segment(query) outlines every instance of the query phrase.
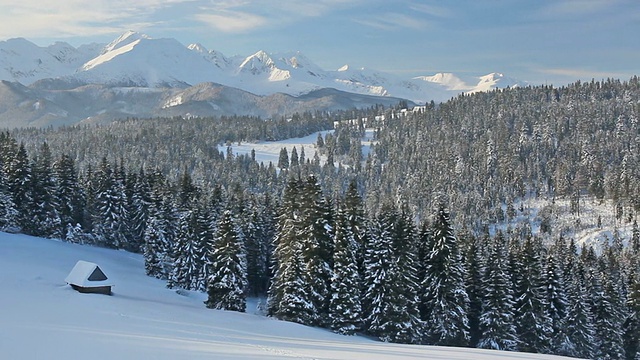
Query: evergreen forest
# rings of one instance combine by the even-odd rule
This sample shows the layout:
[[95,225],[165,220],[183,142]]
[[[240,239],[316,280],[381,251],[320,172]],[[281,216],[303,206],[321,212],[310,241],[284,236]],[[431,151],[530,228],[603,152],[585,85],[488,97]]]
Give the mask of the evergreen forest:
[[[109,124],[40,129],[11,129],[0,133],[0,230],[143,253],[147,275],[165,280],[168,288],[207,292],[206,308],[246,311],[246,297],[264,298],[263,312],[278,319],[326,328],[345,335],[362,334],[390,342],[467,347],[552,354],[595,359],[640,359],[640,231],[637,224],[640,201],[640,78],[610,80],[573,83],[564,87],[534,86],[460,95],[447,102],[408,109],[405,104],[348,111],[305,113],[275,120],[250,117],[125,119]],[[333,130],[317,137],[315,157],[307,157],[303,148],[282,149],[278,163],[257,163],[255,154],[235,155],[232,144],[307,136],[325,130]],[[598,246],[579,242],[574,235],[589,226],[585,213],[589,203],[608,204],[615,228],[630,228]],[[546,205],[533,215],[523,200],[542,200]],[[367,131],[374,136],[370,146],[363,148],[361,140]],[[568,215],[556,204],[560,201],[569,202]],[[573,221],[556,221],[562,215]]]

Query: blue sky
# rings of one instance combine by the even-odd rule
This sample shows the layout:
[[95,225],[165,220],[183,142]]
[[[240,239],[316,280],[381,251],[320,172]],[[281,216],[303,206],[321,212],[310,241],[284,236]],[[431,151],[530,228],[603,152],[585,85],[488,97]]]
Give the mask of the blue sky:
[[57,40],[66,41],[76,46],[88,42],[109,42],[128,29],[143,32],[155,38],[172,37],[187,45],[195,42],[228,55],[249,55],[259,50],[270,52],[300,51],[327,71],[346,64],[389,72],[408,77],[451,71],[463,75],[479,75],[495,72],[536,84],[549,83],[560,85],[579,79],[586,80],[613,77],[625,80],[634,75],[640,75],[640,0],[452,0],[448,1],[414,0],[166,0],[60,0],[45,2],[41,0],[0,0],[0,40],[23,36],[39,45],[47,45]]

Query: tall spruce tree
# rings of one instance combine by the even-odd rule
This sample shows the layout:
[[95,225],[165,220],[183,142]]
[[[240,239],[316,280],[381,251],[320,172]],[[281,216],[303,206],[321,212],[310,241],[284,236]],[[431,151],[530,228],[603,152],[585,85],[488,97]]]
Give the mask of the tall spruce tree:
[[366,331],[384,341],[406,343],[416,343],[422,340],[422,325],[419,318],[417,287],[417,273],[416,262],[417,247],[413,230],[408,214],[399,212],[393,205],[384,204],[380,212],[373,221],[368,244],[365,249],[365,274],[364,285],[365,291],[363,301],[364,306]]
[[246,294],[245,292],[247,284],[246,273],[246,253],[244,244],[236,229],[231,211],[227,210],[224,213],[220,221],[212,248],[209,253],[209,266],[211,272],[207,280],[207,291],[208,297],[205,303],[208,308],[220,309],[244,312],[246,309]]
[[32,218],[29,212],[29,206],[32,202],[31,183],[32,174],[31,165],[24,143],[21,143],[13,157],[9,161],[7,174],[10,191],[15,205],[18,212],[18,225],[22,230],[26,230],[31,226]]
[[547,256],[545,280],[547,313],[550,319],[550,323],[552,331],[551,340],[551,352],[556,353],[563,348],[569,339],[566,333],[567,309],[567,301],[561,268],[557,264],[556,255],[552,253]]
[[634,360],[640,357],[640,280],[637,273],[631,275],[630,281],[629,292],[627,298],[627,305],[629,312],[623,323],[623,343],[626,359],[630,360]]
[[208,220],[204,215],[202,210],[197,203],[192,210],[183,212],[178,223],[178,228],[176,236],[175,247],[172,252],[173,258],[173,269],[166,285],[170,288],[178,287],[189,290],[196,290],[200,291],[205,290],[205,282],[206,280],[205,273],[206,246],[212,242],[211,233]]
[[331,290],[330,313],[331,328],[336,332],[347,335],[352,335],[360,329],[362,320],[362,311],[360,293],[360,279],[357,265],[356,256],[358,245],[349,223],[348,216],[343,207],[339,207],[336,217],[335,232],[335,244],[333,276],[331,280]]
[[426,327],[426,340],[428,344],[450,346],[466,346],[469,341],[469,327],[467,315],[469,300],[465,287],[465,271],[457,240],[450,222],[449,214],[441,204],[432,226],[432,248],[427,256],[425,276],[422,282],[422,293],[423,309],[429,309],[422,317]]
[[592,311],[594,316],[595,333],[596,337],[595,339],[594,356],[599,359],[621,359],[624,355],[621,320],[620,317],[619,308],[622,304],[617,303],[616,299],[619,294],[615,294],[612,282],[596,271],[591,276],[590,290],[593,307]]
[[543,278],[543,266],[540,257],[540,249],[531,237],[527,237],[524,242],[518,258],[519,270],[517,281],[515,305],[515,313],[516,327],[520,341],[518,349],[523,352],[546,353],[550,350],[552,331],[551,320],[547,312],[548,308],[545,289],[545,282]]
[[481,348],[512,351],[516,350],[519,342],[515,326],[513,293],[510,284],[509,274],[507,272],[507,254],[503,234],[499,232],[493,240],[491,253],[489,257],[484,276],[485,282],[484,286],[485,291],[483,302],[483,312],[480,318],[480,322],[482,334],[477,346]]
[[75,227],[77,225],[84,225],[85,198],[81,187],[79,181],[74,161],[70,156],[65,154],[60,157],[53,165],[53,172],[56,182],[57,212],[60,218],[60,227],[66,237],[67,229]]
[[166,280],[172,272],[172,247],[175,237],[175,229],[177,225],[176,211],[171,198],[168,193],[163,180],[157,173],[153,176],[157,178],[156,179],[150,194],[149,212],[148,223],[143,234],[144,242],[144,248],[145,270],[147,275]]
[[583,282],[577,277],[571,285],[570,305],[567,318],[571,320],[567,322],[566,334],[569,340],[564,347],[556,349],[558,355],[586,358],[592,358],[594,354],[595,332],[592,313],[589,304],[589,298]]
[[44,237],[62,237],[63,231],[59,215],[57,211],[58,205],[58,200],[56,196],[56,186],[52,169],[52,156],[48,144],[45,142],[40,146],[37,157],[33,162],[30,182],[28,186],[30,190],[30,198],[26,209],[30,216],[27,227],[23,230],[32,235]]
[[149,220],[150,213],[151,191],[148,177],[142,169],[141,169],[137,175],[133,177],[129,185],[130,188],[127,207],[129,216],[129,227],[131,235],[125,249],[132,252],[142,252],[144,249],[144,236]]
[[373,219],[369,238],[365,248],[365,257],[364,261],[365,271],[363,305],[365,317],[366,332],[383,340],[390,341],[393,337],[391,311],[396,309],[392,303],[394,299],[393,289],[394,274],[398,272],[393,245],[392,233],[394,224],[389,214],[383,212]]
[[483,257],[479,242],[476,237],[471,237],[468,241],[467,248],[465,252],[466,277],[465,279],[466,291],[469,298],[469,303],[467,315],[469,323],[469,347],[476,347],[481,335],[480,320],[482,312],[482,302],[484,295],[482,286],[482,282],[484,270],[482,261]]
[[265,196],[264,202],[254,197],[252,201],[253,204],[248,211],[247,216],[248,220],[247,227],[245,231],[245,240],[247,255],[247,267],[248,295],[256,297],[267,295],[270,273],[269,269],[271,254],[271,245],[274,235],[274,218],[269,196]]
[[8,179],[5,172],[4,166],[0,166],[0,231],[16,232],[19,230],[18,221],[18,211],[13,200],[9,187]]
[[319,184],[315,176],[309,176],[302,186],[300,196],[300,233],[302,244],[302,250],[305,267],[305,282],[313,305],[316,310],[313,321],[314,325],[324,326],[328,324],[331,279],[332,275],[333,252],[332,225],[329,221],[331,209],[323,194]]
[[295,322],[310,325],[317,319],[317,310],[313,302],[306,279],[306,267],[304,262],[302,234],[300,223],[302,216],[301,211],[300,196],[302,188],[300,182],[290,177],[285,188],[276,229],[276,235],[274,240],[275,246],[273,258],[273,278],[269,290],[267,307],[269,315],[273,316],[282,320]]
[[418,247],[415,227],[413,221],[413,217],[405,203],[402,203],[399,210],[396,210],[393,216],[396,220],[393,229],[393,246],[396,253],[397,267],[396,280],[392,283],[398,288],[394,289],[399,295],[397,299],[400,306],[405,311],[393,321],[396,327],[396,334],[391,341],[405,343],[421,343],[424,337],[424,327],[420,319],[418,290],[419,286],[418,281]]

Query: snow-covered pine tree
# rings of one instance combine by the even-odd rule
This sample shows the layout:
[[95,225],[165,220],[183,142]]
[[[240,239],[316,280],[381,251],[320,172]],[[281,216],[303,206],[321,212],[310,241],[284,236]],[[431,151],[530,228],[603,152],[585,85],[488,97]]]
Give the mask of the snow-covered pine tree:
[[277,266],[271,286],[269,290],[268,307],[269,314],[279,319],[308,325],[312,324],[317,315],[317,311],[310,300],[311,296],[308,292],[308,286],[305,282],[305,267],[303,263],[302,242],[298,241],[293,219],[287,218],[281,223],[282,229],[278,231],[276,238],[277,244],[274,255],[277,260]]
[[627,305],[629,312],[623,324],[623,343],[626,359],[636,360],[640,355],[640,279],[636,271],[630,278],[629,292],[627,296]]
[[132,252],[143,252],[145,243],[144,236],[149,221],[150,211],[149,209],[151,200],[151,191],[148,177],[142,169],[138,173],[129,180],[130,194],[128,198],[129,227],[131,235],[129,240],[126,245],[125,249]]
[[422,325],[419,318],[417,287],[417,275],[416,262],[417,247],[415,243],[412,224],[407,213],[400,213],[393,205],[384,204],[380,212],[373,221],[369,240],[365,249],[365,271],[363,305],[366,332],[385,341],[407,343],[416,343],[422,340]]
[[584,266],[579,262],[576,266],[576,270],[573,274],[573,278],[569,285],[569,304],[566,327],[565,331],[569,340],[564,346],[556,350],[558,355],[561,355],[584,358],[592,358],[595,339],[595,332],[592,314],[589,305],[589,300],[585,284],[584,273]]
[[640,231],[638,227],[637,220],[634,220],[632,227],[632,235],[630,243],[630,246],[632,251],[636,256],[640,257]]
[[[483,293],[482,282],[484,270],[482,259],[483,259],[482,250],[476,237],[472,237],[467,240],[467,247],[465,253],[466,276],[465,281],[466,291],[469,298],[469,305],[467,315],[469,323],[469,347],[476,347],[481,335],[480,324],[480,317],[482,313],[482,305]],[[488,244],[488,235],[484,238]]]
[[154,214],[152,214],[149,219],[147,227],[144,234],[144,242],[143,254],[145,262],[145,273],[149,276],[155,277],[161,279],[165,278],[163,263],[163,255],[165,255],[165,248],[166,240],[162,228],[162,220]]
[[336,214],[335,233],[334,270],[331,285],[330,317],[332,330],[338,333],[348,335],[352,335],[360,329],[362,320],[362,312],[360,294],[360,279],[356,260],[357,242],[349,224],[348,215],[343,207],[339,207]]
[[424,337],[424,326],[420,319],[418,290],[419,286],[418,281],[418,248],[416,230],[413,221],[413,216],[405,203],[401,203],[400,209],[397,213],[398,217],[394,229],[394,247],[396,254],[398,272],[397,277],[393,284],[398,287],[396,290],[400,295],[400,307],[405,310],[396,321],[398,329],[396,337],[391,341],[405,343],[420,343]]
[[294,146],[291,152],[290,159],[290,166],[293,170],[294,169],[300,166],[298,154],[296,147]]
[[63,235],[66,237],[68,227],[74,228],[78,225],[82,226],[84,223],[85,200],[83,192],[80,186],[74,162],[70,156],[65,154],[60,157],[53,165],[53,172],[56,182],[57,211],[60,217],[61,227],[64,231]]
[[288,169],[290,164],[287,149],[283,147],[280,151],[279,156],[277,167],[281,169],[281,170],[285,170]]
[[426,342],[433,345],[454,346],[462,347],[468,345],[469,339],[469,328],[467,315],[469,300],[465,287],[465,270],[456,238],[450,221],[448,212],[442,204],[438,210],[432,225],[432,232],[431,248],[427,256],[424,278],[422,282],[422,308],[427,310],[422,316],[426,329]]
[[331,209],[323,194],[317,179],[310,175],[302,185],[299,199],[300,205],[300,231],[299,236],[301,236],[303,260],[306,268],[304,282],[308,288],[307,291],[310,295],[312,304],[316,310],[312,324],[320,326],[327,326],[329,322],[329,310],[331,279],[332,275],[333,251],[332,226],[329,221]]
[[549,316],[552,333],[551,334],[551,346],[550,351],[555,354],[566,344],[569,339],[566,333],[567,309],[568,303],[565,286],[563,282],[563,275],[560,267],[557,263],[556,256],[553,252],[547,256],[544,281],[546,290],[546,312]]
[[119,249],[124,247],[129,239],[127,237],[130,232],[128,227],[129,223],[129,214],[127,210],[127,197],[125,191],[124,179],[118,175],[108,163],[104,157],[98,169],[94,174],[95,188],[96,189],[93,220],[94,227],[93,231],[97,239],[99,245],[107,247]]
[[270,272],[269,268],[272,250],[270,245],[273,241],[274,233],[274,217],[270,197],[266,194],[261,202],[255,196],[252,200],[253,204],[248,211],[247,228],[245,231],[245,239],[247,255],[247,269],[248,293],[252,296],[263,296],[267,294],[269,284]]
[[591,273],[591,283],[589,287],[591,301],[593,307],[592,312],[594,316],[595,336],[594,357],[598,359],[619,359],[623,358],[624,354],[622,332],[622,322],[620,318],[620,308],[621,304],[616,301],[619,294],[616,294],[612,282],[596,270]]
[[193,209],[182,213],[178,225],[175,244],[173,251],[174,266],[167,282],[167,287],[172,288],[179,287],[184,289],[201,291],[205,289],[205,272],[206,246],[212,242],[208,219],[204,216],[199,204],[195,204]]
[[[220,184],[215,184],[209,192],[207,200],[207,208],[208,216],[210,220],[210,224],[212,231],[215,231],[222,216],[227,206],[227,204],[232,205],[235,207],[243,207],[243,204],[230,204],[235,201],[232,199],[228,199],[229,197],[224,190]],[[238,214],[239,212],[233,212]]]
[[485,292],[483,300],[483,312],[480,318],[480,322],[482,334],[477,346],[481,348],[512,351],[516,350],[519,342],[515,325],[513,292],[510,285],[509,275],[506,271],[507,267],[507,255],[505,247],[505,240],[503,235],[500,231],[493,240],[491,252],[486,267],[484,277],[484,286]]
[[383,340],[390,340],[391,324],[390,314],[392,297],[391,291],[394,273],[398,272],[392,238],[393,226],[392,220],[386,213],[381,213],[372,220],[370,236],[366,245],[364,263],[365,271],[363,305],[366,332]]
[[45,141],[39,148],[38,155],[32,164],[31,179],[29,186],[31,196],[26,210],[29,212],[30,219],[23,231],[32,235],[44,237],[62,237],[63,233],[60,218],[57,211],[58,204],[58,200],[56,196],[56,185],[54,181],[54,176],[52,172],[52,162],[51,153],[48,145]]
[[7,175],[10,189],[14,203],[18,212],[18,224],[21,229],[27,229],[32,222],[32,218],[29,212],[29,205],[32,201],[31,186],[31,165],[24,143],[21,143],[16,152],[9,162],[8,167]]
[[306,268],[304,263],[300,223],[301,214],[300,203],[301,184],[291,177],[285,188],[276,229],[276,235],[274,239],[275,247],[273,255],[273,277],[269,289],[267,306],[269,315],[273,316],[282,320],[295,322],[309,325],[313,323],[317,316],[317,310],[312,302],[308,284],[306,282]]
[[515,320],[520,342],[518,346],[519,351],[538,353],[547,353],[550,349],[550,344],[552,332],[551,320],[547,312],[547,303],[545,287],[545,283],[542,277],[543,268],[539,253],[541,247],[530,237],[526,237],[518,256],[519,267],[515,297]]
[[208,297],[205,303],[208,308],[220,309],[244,312],[246,309],[246,294],[245,292],[247,283],[246,274],[246,252],[242,239],[236,231],[236,226],[233,221],[233,214],[228,209],[223,215],[218,226],[213,247],[209,252],[209,262],[208,266],[211,272],[207,280],[207,291]]
[[153,180],[153,184],[150,195],[148,222],[143,235],[144,239],[144,250],[145,268],[147,275],[156,277],[162,279],[168,279],[173,267],[173,258],[172,247],[175,237],[175,228],[177,227],[176,212],[171,198],[166,188],[163,177],[156,172],[152,175]]
[[185,169],[182,174],[179,180],[178,188],[177,201],[177,206],[180,211],[188,211],[194,206],[194,202],[199,198],[200,191],[198,187],[193,184],[192,178],[188,171]]
[[3,166],[0,166],[0,231],[18,232],[19,229],[18,222],[18,212],[12,198],[9,188],[8,179]]
[[18,147],[16,141],[7,133],[0,133],[0,231],[17,232],[21,229],[18,224],[19,220],[19,215],[18,210],[13,198],[10,179],[7,173],[12,162]]
[[358,186],[356,180],[352,179],[349,184],[344,199],[344,203],[342,209],[344,212],[346,217],[346,221],[345,225],[353,235],[355,248],[355,257],[360,279],[364,279],[364,268],[363,264],[364,260],[364,250],[368,237],[368,232],[367,219],[365,215],[363,200],[358,191]]

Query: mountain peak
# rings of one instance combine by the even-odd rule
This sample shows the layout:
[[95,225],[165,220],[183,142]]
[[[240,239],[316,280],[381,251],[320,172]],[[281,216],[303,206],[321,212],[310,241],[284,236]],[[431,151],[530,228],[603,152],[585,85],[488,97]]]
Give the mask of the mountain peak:
[[438,84],[445,87],[448,90],[461,91],[465,91],[469,90],[470,86],[465,83],[462,79],[452,73],[446,72],[441,72],[431,76],[420,76],[413,79],[426,81],[432,83]]
[[128,31],[124,33],[116,39],[103,48],[102,54],[104,54],[122,47],[127,45],[138,40],[145,39],[151,39],[148,35],[137,32],[132,30],[128,30]]
[[504,74],[497,72],[493,72],[486,75],[479,77],[481,83],[482,82],[496,81],[503,78],[504,78]]
[[276,66],[272,58],[265,52],[266,51],[261,50],[248,57],[240,64],[239,69],[242,73],[243,72],[247,71],[253,74],[263,73],[269,71]]
[[198,43],[194,43],[187,46],[188,49],[201,53],[207,53],[209,52],[202,44]]

